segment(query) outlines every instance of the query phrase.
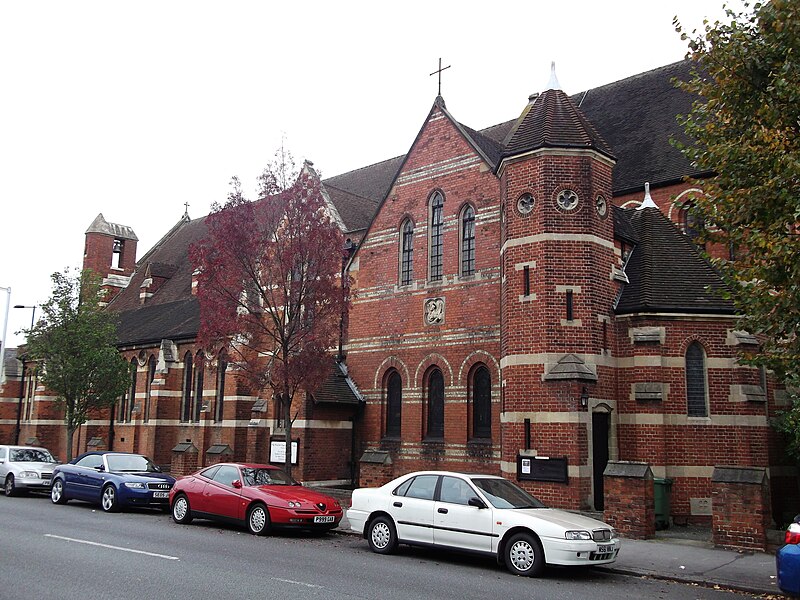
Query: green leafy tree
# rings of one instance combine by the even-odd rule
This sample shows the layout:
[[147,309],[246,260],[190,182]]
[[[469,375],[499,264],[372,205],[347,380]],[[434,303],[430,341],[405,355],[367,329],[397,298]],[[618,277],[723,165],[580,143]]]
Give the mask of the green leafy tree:
[[[699,96],[690,114],[683,119],[686,132],[695,141],[682,149],[700,170],[715,173],[715,177],[702,181],[704,195],[693,198],[695,216],[706,222],[705,239],[730,247],[735,260],[715,262],[732,291],[731,297],[742,317],[740,328],[759,335],[763,342],[758,353],[746,359],[771,369],[791,388],[800,382],[800,256],[800,45],[800,4],[795,0],[773,0],[768,3],[744,3],[742,13],[727,8],[725,22],[705,23],[704,30],[686,34],[676,20],[676,28],[689,43],[689,57],[694,63],[693,78],[681,87]],[[800,402],[795,396],[793,409],[776,422],[778,428],[790,434],[792,452],[800,460]]]
[[26,357],[38,364],[39,377],[43,385],[57,396],[57,402],[63,407],[67,438],[67,461],[72,458],[73,437],[77,428],[87,420],[88,413],[93,409],[111,406],[125,391],[130,382],[130,365],[123,359],[114,345],[116,338],[116,328],[112,315],[97,304],[101,296],[98,278],[86,271],[79,275],[72,275],[67,271],[54,273],[51,277],[53,284],[52,296],[42,307],[42,314],[36,325],[25,332],[28,338]]

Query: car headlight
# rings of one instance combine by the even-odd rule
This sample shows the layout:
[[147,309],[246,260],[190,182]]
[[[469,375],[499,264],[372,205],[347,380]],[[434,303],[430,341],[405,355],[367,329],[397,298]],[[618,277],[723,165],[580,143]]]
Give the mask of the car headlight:
[[611,531],[611,539],[617,539],[621,536],[619,536],[619,532],[615,529],[612,528]]
[[140,482],[124,482],[123,485],[124,486],[128,488],[137,489],[146,489],[147,487],[148,486],[144,483]]
[[580,530],[569,530],[565,532],[565,538],[568,540],[592,540],[591,532]]
[[39,473],[32,471],[23,471],[19,473],[18,477],[21,478],[39,478]]
[[299,508],[301,505],[300,501],[289,501],[288,503],[288,507],[291,508]]

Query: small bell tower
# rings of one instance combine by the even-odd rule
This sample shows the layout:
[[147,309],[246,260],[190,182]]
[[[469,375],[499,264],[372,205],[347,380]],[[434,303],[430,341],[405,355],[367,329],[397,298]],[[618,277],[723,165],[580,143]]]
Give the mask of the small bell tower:
[[122,289],[127,286],[135,269],[136,261],[136,251],[138,239],[131,227],[107,222],[100,212],[85,232],[85,246],[83,262],[83,269],[92,271],[102,277],[102,287],[105,292],[103,304],[107,304]]

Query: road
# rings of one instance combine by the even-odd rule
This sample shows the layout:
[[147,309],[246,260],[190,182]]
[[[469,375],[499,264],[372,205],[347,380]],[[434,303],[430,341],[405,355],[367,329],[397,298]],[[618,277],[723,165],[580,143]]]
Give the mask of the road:
[[144,510],[105,515],[99,508],[75,501],[63,506],[53,505],[46,496],[0,497],[0,598],[11,600],[24,598],[103,599],[126,598],[261,599],[265,598],[406,600],[418,598],[445,599],[601,599],[638,598],[679,599],[714,599],[745,596],[729,592],[609,573],[601,567],[584,570],[550,568],[540,580],[514,577],[489,559],[401,547],[400,554],[387,557],[371,553],[365,541],[355,536],[284,533],[258,539],[239,528],[195,520],[191,525],[176,525],[167,514]]

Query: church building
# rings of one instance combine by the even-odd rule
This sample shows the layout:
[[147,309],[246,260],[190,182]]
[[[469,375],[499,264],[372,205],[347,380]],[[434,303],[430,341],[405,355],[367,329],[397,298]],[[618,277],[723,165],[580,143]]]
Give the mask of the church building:
[[[689,63],[679,62],[569,97],[553,76],[543,92],[529,96],[517,118],[479,131],[459,122],[437,95],[407,154],[321,181],[328,208],[354,249],[345,268],[352,279],[353,298],[341,356],[332,351],[330,377],[322,388],[295,402],[296,478],[307,482],[372,485],[422,467],[499,474],[514,480],[550,505],[577,510],[603,510],[609,496],[604,477],[608,464],[639,463],[670,486],[670,514],[675,523],[711,522],[715,495],[730,468],[763,475],[760,496],[768,517],[780,520],[798,500],[797,472],[790,466],[768,421],[787,400],[765,371],[739,364],[739,355],[759,347],[755,336],[737,329],[734,305],[721,294],[725,286],[696,243],[697,228],[688,211],[692,195],[703,192],[686,180],[714,175],[695,171],[669,139],[685,139],[675,116],[690,111],[692,98],[671,81],[688,78]],[[188,247],[205,236],[205,221],[184,215],[146,254],[136,259],[136,233],[98,216],[87,231],[84,265],[104,275],[109,309],[119,315],[119,349],[135,368],[130,391],[112,410],[94,416],[79,432],[76,451],[99,447],[142,452],[179,473],[224,459],[283,463],[283,424],[271,398],[244,391],[225,355],[198,346],[199,310]],[[16,369],[4,388],[1,418],[3,442],[14,435],[15,410],[21,411],[19,440],[36,440],[64,456],[64,439],[49,396],[24,369]],[[726,258],[725,248],[707,248],[710,254]]]

